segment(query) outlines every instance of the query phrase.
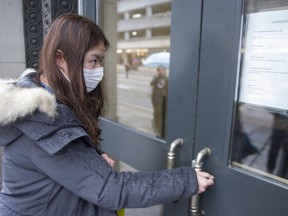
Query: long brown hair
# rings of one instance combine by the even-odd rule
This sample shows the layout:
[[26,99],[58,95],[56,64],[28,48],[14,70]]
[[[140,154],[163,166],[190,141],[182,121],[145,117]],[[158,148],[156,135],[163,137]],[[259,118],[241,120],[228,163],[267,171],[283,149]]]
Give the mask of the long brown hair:
[[[83,74],[84,57],[87,51],[101,43],[103,43],[106,49],[110,46],[109,42],[100,28],[94,23],[86,18],[76,14],[65,14],[55,19],[50,28],[46,36],[45,36],[39,59],[39,76],[44,75],[48,81],[49,85],[53,90],[56,97],[60,102],[68,106],[74,110],[78,118],[90,135],[95,146],[98,150],[101,131],[98,125],[98,121],[103,105],[103,99],[101,85],[99,84],[92,92],[88,93],[85,88],[85,84]],[[56,62],[56,56],[59,49],[63,52],[63,56],[67,64],[69,76],[71,83],[67,82],[60,72]]]

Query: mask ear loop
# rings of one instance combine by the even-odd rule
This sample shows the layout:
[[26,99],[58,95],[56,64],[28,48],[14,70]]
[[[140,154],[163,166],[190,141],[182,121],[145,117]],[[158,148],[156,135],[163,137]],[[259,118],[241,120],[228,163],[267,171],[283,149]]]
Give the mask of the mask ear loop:
[[61,72],[68,82],[71,83],[71,82],[64,72],[62,68],[60,66],[59,68],[60,72]]
[[62,50],[58,49],[57,48],[55,59],[56,57],[56,63],[58,67],[59,70],[68,82],[71,83],[70,79],[68,77],[64,72],[62,65],[66,63],[64,58],[64,54]]

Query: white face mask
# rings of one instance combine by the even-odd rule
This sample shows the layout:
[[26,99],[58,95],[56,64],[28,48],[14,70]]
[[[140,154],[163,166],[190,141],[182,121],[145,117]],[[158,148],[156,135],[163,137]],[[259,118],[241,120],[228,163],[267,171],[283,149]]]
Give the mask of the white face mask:
[[88,92],[90,92],[96,88],[102,79],[104,74],[104,68],[102,67],[98,67],[100,68],[91,69],[83,68],[83,73],[86,86]]

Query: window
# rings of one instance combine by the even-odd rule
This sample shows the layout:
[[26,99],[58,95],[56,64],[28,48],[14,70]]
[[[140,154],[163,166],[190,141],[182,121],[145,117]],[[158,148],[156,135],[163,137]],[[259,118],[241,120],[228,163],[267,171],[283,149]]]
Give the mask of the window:
[[268,0],[264,1],[256,0],[246,1],[243,31],[243,38],[241,52],[241,57],[239,75],[239,81],[231,152],[231,162],[232,166],[239,167],[287,184],[288,182],[288,85],[288,5],[287,1],[281,0]]

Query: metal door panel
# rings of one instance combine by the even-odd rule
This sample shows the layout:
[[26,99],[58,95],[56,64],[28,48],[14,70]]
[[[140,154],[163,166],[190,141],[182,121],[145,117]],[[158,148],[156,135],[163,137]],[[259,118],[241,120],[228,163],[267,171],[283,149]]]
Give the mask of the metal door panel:
[[207,215],[220,216],[227,216],[231,215],[235,216],[274,215],[286,215],[288,210],[287,205],[287,189],[281,185],[243,170],[231,167],[229,163],[229,150],[231,142],[234,110],[236,84],[238,67],[240,40],[241,42],[241,24],[243,8],[242,1],[226,0],[214,0],[212,1],[204,1],[203,12],[201,51],[201,57],[199,77],[199,89],[197,109],[196,132],[195,148],[197,151],[205,147],[209,147],[212,151],[212,155],[205,161],[204,167],[214,175],[217,183],[202,196],[201,201],[202,208]]

